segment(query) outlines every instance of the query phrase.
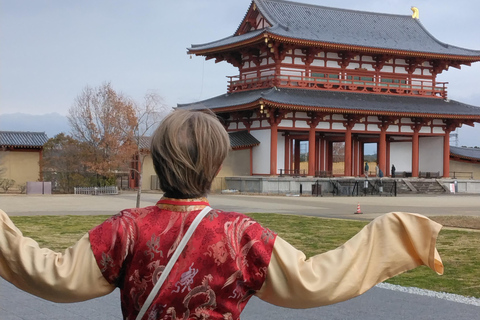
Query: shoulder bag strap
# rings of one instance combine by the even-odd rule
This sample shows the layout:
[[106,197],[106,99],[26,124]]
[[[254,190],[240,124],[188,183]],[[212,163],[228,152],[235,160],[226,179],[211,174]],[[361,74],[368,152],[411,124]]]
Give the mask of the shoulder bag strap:
[[140,311],[135,320],[140,320],[144,315],[156,296],[158,292],[171,270],[176,261],[196,228],[205,215],[213,209],[211,207],[207,206],[198,214],[192,223],[183,237],[175,251],[166,266],[159,279],[150,293]]

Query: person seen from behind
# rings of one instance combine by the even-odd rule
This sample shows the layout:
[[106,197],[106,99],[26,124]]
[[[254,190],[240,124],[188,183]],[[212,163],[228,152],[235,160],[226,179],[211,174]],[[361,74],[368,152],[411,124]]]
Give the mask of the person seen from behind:
[[[265,301],[278,306],[292,308],[310,308],[341,302],[362,294],[381,281],[421,265],[426,265],[439,274],[443,274],[443,264],[434,245],[441,226],[421,215],[396,212],[385,214],[375,219],[339,248],[308,258],[273,231],[244,214],[212,209],[200,222],[142,319],[237,319],[253,294]],[[209,205],[207,197],[213,181],[230,149],[229,137],[221,123],[210,113],[175,109],[164,119],[152,137],[151,151],[154,165],[164,194],[155,206],[124,210],[89,231],[73,246],[62,253],[39,247],[35,241],[22,235],[6,214],[0,210],[0,276],[19,288],[42,298],[57,302],[76,302],[103,296],[120,287],[123,319],[135,319],[187,229],[199,212]]]

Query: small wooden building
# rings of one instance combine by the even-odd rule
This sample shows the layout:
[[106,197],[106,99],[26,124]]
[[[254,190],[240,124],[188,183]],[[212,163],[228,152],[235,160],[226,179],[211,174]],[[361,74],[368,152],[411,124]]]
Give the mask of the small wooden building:
[[11,179],[15,180],[15,187],[26,184],[29,181],[41,181],[43,178],[40,163],[43,153],[43,147],[48,139],[47,135],[43,132],[27,132],[5,131],[0,131],[0,179]]
[[406,172],[417,178],[420,172],[439,172],[440,176],[449,177],[450,152],[449,139],[450,132],[463,125],[473,126],[475,122],[480,122],[480,108],[450,99],[447,95],[447,83],[437,82],[437,75],[451,68],[460,68],[480,60],[480,51],[462,48],[441,42],[425,29],[418,18],[418,10],[412,8],[414,15],[398,15],[340,9],[278,0],[253,0],[238,28],[232,36],[204,44],[192,45],[187,52],[220,62],[224,61],[238,68],[239,74],[230,77],[226,94],[194,103],[177,105],[181,108],[210,109],[223,119],[229,132],[245,131],[259,142],[258,146],[250,148],[251,167],[250,174],[273,176],[298,172],[300,165],[300,142],[308,142],[308,176],[323,176],[332,171],[333,144],[340,142],[345,144],[344,176],[363,176],[364,148],[366,143],[377,143],[378,168],[388,177],[392,163],[398,172]]

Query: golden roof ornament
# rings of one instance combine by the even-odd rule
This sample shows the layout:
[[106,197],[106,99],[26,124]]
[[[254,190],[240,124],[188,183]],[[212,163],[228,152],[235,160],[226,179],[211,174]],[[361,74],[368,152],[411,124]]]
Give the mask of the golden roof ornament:
[[417,19],[419,19],[419,9],[416,7],[412,6],[411,9],[413,13],[412,16],[412,18]]

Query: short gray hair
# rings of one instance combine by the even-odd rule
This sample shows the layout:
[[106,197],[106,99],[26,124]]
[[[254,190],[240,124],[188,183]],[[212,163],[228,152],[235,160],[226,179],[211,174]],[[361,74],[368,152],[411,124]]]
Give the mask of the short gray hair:
[[165,192],[165,196],[176,198],[192,198],[206,196],[210,190],[213,181],[230,149],[230,143],[228,135],[224,127],[213,113],[177,109],[165,117],[155,132],[152,138],[151,151],[154,167],[159,179],[161,189]]

